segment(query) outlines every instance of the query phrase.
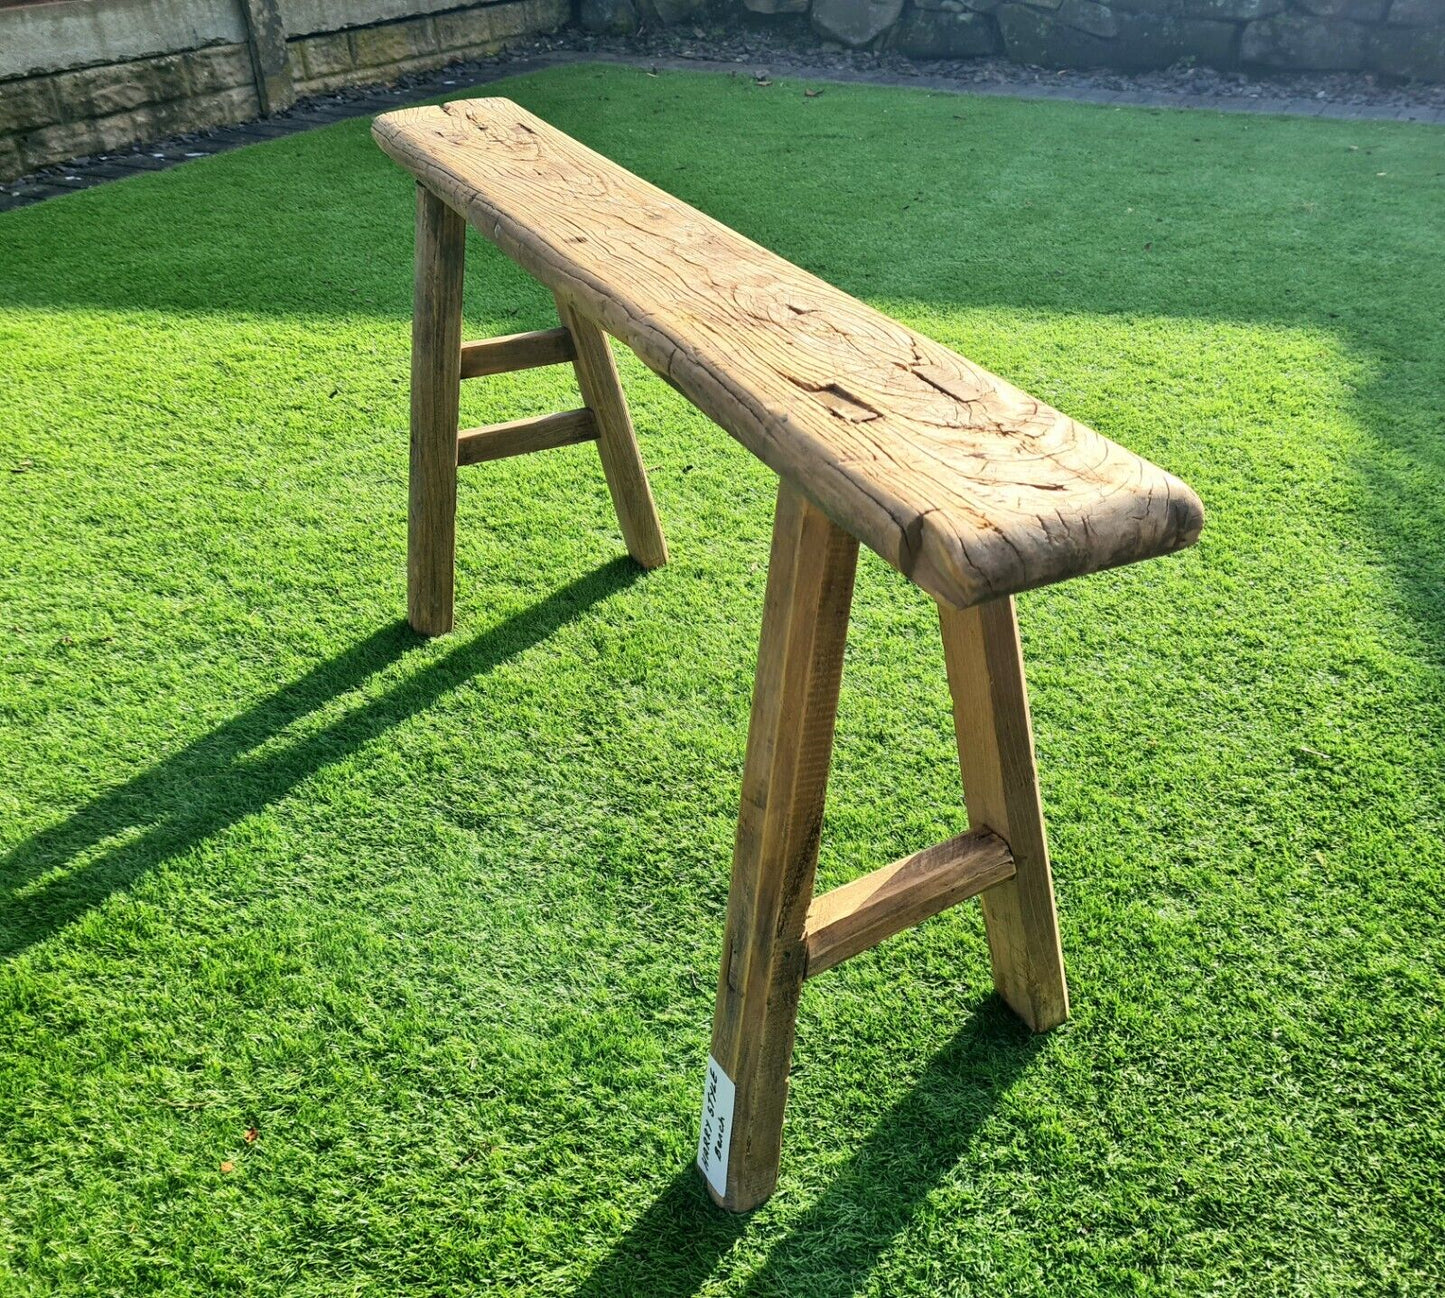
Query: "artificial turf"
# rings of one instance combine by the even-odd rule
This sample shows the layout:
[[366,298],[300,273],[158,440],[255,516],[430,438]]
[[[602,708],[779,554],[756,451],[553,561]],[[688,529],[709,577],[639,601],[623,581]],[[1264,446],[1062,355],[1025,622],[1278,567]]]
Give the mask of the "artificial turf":
[[[768,471],[627,356],[622,366],[674,560],[646,575],[624,558],[593,450],[581,446],[463,471],[455,634],[422,643],[402,623],[412,187],[355,121],[0,215],[0,1290],[7,1294],[1115,1294],[1439,1294],[1445,1287],[1445,780],[1445,134],[1436,128],[1099,108],[712,77],[577,67],[508,81],[499,91],[761,242],[986,365],[1190,481],[1211,514],[1196,550],[1020,598],[1074,1018],[1034,1040],[993,999],[978,908],[963,906],[806,987],[778,1195],[748,1220],[715,1212],[691,1172],[775,485]],[[847,659],[820,887],[947,836],[964,823],[934,611],[926,597],[865,553]],[[478,241],[467,272],[470,335],[552,325],[548,296]],[[465,423],[575,405],[570,373],[549,369],[465,385]]]

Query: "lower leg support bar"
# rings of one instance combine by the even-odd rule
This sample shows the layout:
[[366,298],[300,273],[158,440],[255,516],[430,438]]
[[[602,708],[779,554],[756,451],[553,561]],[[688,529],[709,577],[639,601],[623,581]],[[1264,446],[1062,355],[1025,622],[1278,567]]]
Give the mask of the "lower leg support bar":
[[532,331],[464,343],[461,348],[460,377],[465,380],[574,361],[576,354],[570,331],[563,326],[550,329]]
[[806,977],[812,977],[945,909],[1014,876],[1016,867],[1007,843],[986,829],[970,831],[928,848],[814,898],[808,911],[804,936],[807,952]]
[[576,410],[516,420],[461,432],[457,440],[457,464],[463,466],[569,445],[597,440],[598,432],[593,413],[584,407]]

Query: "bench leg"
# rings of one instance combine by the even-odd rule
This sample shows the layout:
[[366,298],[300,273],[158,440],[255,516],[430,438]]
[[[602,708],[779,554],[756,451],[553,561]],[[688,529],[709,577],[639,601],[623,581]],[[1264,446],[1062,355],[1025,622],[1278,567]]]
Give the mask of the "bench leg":
[[717,1069],[732,1090],[731,1115],[717,1105],[698,1157],[713,1198],[728,1210],[747,1211],[768,1198],[776,1182],[798,1000],[805,971],[804,922],[811,900],[858,543],[784,482],[778,495],[713,1032],[710,1084]]
[[1068,1018],[1068,998],[1035,765],[1028,701],[1014,603],[1010,596],[960,611],[940,603],[941,625],[966,805],[971,828],[986,827],[1008,842],[1016,867],[1015,876],[986,890],[981,896],[996,990],[1033,1031],[1044,1032]]
[[408,554],[408,615],[411,626],[420,634],[434,636],[450,632],[453,622],[456,492],[462,301],[466,223],[464,219],[422,186],[417,187],[412,365]]
[[584,404],[593,412],[598,432],[598,448],[606,480],[628,551],[643,568],[652,569],[667,564],[667,548],[613,355],[604,331],[559,296],[556,300],[559,317],[572,336],[576,354],[573,365]]

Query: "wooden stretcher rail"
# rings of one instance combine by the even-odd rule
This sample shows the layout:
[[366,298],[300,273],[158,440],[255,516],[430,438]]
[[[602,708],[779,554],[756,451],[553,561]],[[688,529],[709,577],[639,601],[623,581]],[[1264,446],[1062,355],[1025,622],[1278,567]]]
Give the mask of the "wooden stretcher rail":
[[519,333],[463,343],[461,353],[460,379],[467,379],[488,376],[573,361],[577,357],[571,334],[565,327]]
[[810,978],[872,947],[887,938],[1016,875],[1016,867],[1008,845],[996,835],[985,829],[970,831],[920,851],[812,899],[804,926],[804,941],[807,953],[805,976]]
[[506,99],[481,99],[397,110],[377,118],[372,131],[380,147],[565,303],[615,337],[847,531],[940,600],[956,608],[1182,548],[1197,537],[1204,517],[1197,496],[1177,479],[955,353],[901,325],[600,156]]
[[464,466],[532,452],[597,440],[598,431],[593,412],[585,407],[570,411],[515,420],[461,432],[457,440],[457,465]]

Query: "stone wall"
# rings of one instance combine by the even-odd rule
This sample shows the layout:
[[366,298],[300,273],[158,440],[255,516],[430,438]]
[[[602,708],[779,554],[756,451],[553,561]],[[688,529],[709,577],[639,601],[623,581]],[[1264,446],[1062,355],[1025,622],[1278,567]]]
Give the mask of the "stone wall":
[[[510,38],[534,33],[554,31],[571,18],[571,0],[504,0],[494,3],[462,8],[438,6],[436,12],[343,30],[316,30],[287,38],[295,90],[301,94],[315,94],[348,85],[391,81],[402,75],[496,52]],[[306,7],[330,12],[344,7],[332,0],[324,4],[311,0]],[[414,2],[406,7],[415,12],[427,7]]]
[[875,45],[922,58],[954,58],[999,54],[1019,62],[1055,67],[1143,70],[1165,67],[1182,60],[1226,70],[1367,71],[1394,77],[1445,82],[1445,0],[742,0],[754,12],[810,13],[812,25],[823,36],[850,46]]
[[300,95],[377,82],[494,52],[512,37],[556,29],[571,18],[571,0],[498,0],[482,4],[442,0],[56,0],[42,4],[0,7],[0,181],[79,156],[116,150],[144,141],[236,122],[284,109]]
[[240,43],[0,82],[0,181],[70,158],[114,150],[140,141],[255,117],[260,112],[249,49]]
[[[217,126],[284,109],[298,96],[396,77],[493,52],[512,37],[557,29],[576,13],[588,30],[626,32],[639,24],[693,20],[706,0],[200,0],[53,0],[0,7],[0,181],[80,155],[111,151],[171,134]],[[1182,60],[1224,69],[1369,71],[1387,76],[1445,82],[1445,0],[712,0],[765,13],[807,14],[820,36],[852,46],[890,47],[913,57],[956,59],[990,54],[1051,67],[1159,68]]]

